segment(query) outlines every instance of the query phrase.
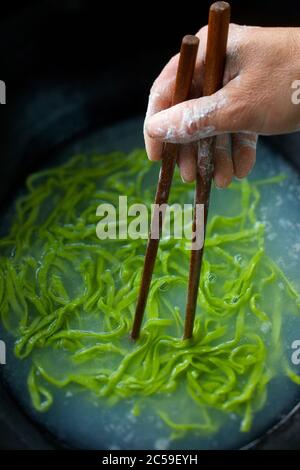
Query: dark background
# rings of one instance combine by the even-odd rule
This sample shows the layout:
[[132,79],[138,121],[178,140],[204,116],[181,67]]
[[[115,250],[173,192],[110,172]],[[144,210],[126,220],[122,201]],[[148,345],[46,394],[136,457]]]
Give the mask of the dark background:
[[[0,79],[7,83],[7,104],[0,107],[0,156],[2,177],[0,183],[0,204],[11,196],[16,187],[42,157],[44,161],[51,150],[71,139],[80,132],[135,114],[144,113],[150,85],[168,59],[178,51],[183,35],[197,32],[207,22],[209,1],[185,2],[156,1],[150,2],[121,2],[77,0],[51,0],[21,1],[9,0],[1,3],[0,18]],[[289,0],[279,3],[272,0],[232,0],[232,21],[241,24],[270,25],[300,25],[300,13],[299,2]]]
[[[55,150],[90,130],[136,114],[145,113],[150,85],[170,56],[177,52],[183,35],[196,33],[207,21],[209,1],[185,2],[111,2],[79,0],[43,0],[18,2],[11,0],[5,2],[1,1],[0,14],[0,80],[6,81],[7,93],[7,104],[0,107],[0,207],[10,201],[27,174],[39,165],[48,161]],[[23,416],[13,398],[0,385],[0,448],[50,448],[54,445],[47,435],[33,428],[33,424]],[[275,26],[300,26],[300,7],[298,1],[275,2],[271,0],[232,0],[232,21],[241,24]],[[285,430],[270,446],[298,446],[294,433]]]
[[[195,2],[172,2],[166,1],[154,2],[112,2],[81,0],[43,0],[18,2],[11,0],[6,2],[1,1],[0,39],[1,79],[16,81],[24,81],[37,76],[44,77],[64,73],[74,78],[89,71],[101,73],[107,65],[124,65],[122,76],[126,78],[133,60],[137,71],[144,74],[149,56],[156,52],[160,53],[160,63],[157,63],[156,72],[170,55],[177,51],[182,35],[195,33],[206,22],[209,5],[213,2],[206,0],[199,0]],[[232,21],[241,24],[264,25],[300,25],[300,9],[298,1],[277,2],[273,0],[232,0]],[[137,74],[137,81],[143,78]],[[148,77],[147,82],[151,81],[152,77]]]

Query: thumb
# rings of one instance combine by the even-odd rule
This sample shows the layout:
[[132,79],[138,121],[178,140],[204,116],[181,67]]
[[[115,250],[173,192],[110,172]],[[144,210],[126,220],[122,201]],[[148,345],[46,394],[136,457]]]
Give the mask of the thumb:
[[247,131],[249,126],[249,114],[247,110],[252,107],[246,106],[236,89],[227,85],[221,90],[210,96],[187,101],[160,112],[148,118],[145,123],[145,128],[149,137],[162,141],[183,144],[190,143],[206,137],[212,136],[227,132]]

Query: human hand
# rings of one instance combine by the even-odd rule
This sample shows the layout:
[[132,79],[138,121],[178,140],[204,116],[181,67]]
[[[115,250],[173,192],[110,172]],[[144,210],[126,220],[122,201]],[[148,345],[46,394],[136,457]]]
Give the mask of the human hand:
[[300,108],[292,103],[292,82],[300,75],[300,57],[299,50],[300,28],[267,28],[242,26],[231,24],[229,31],[226,63],[224,73],[223,88],[211,96],[199,98],[202,86],[207,33],[207,26],[202,28],[197,35],[201,39],[196,65],[191,97],[189,101],[170,107],[175,84],[175,79],[179,54],[173,57],[155,81],[151,89],[144,127],[145,146],[150,160],[160,160],[162,152],[163,142],[182,143],[178,159],[181,175],[184,181],[194,181],[196,173],[196,163],[197,141],[204,137],[217,136],[215,155],[214,179],[216,186],[222,188],[229,185],[233,177],[243,178],[250,172],[254,165],[256,157],[257,134],[269,135],[292,132],[300,129]]

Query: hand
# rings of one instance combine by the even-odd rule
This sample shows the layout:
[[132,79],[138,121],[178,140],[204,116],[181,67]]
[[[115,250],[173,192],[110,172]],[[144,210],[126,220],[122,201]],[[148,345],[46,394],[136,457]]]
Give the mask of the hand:
[[292,82],[300,77],[300,28],[267,28],[242,26],[230,24],[226,62],[224,74],[223,88],[211,96],[200,98],[202,85],[207,31],[207,27],[202,28],[197,35],[200,39],[200,44],[195,71],[191,100],[171,107],[171,98],[173,93],[178,60],[178,54],[171,59],[154,83],[150,94],[144,129],[145,142],[148,155],[151,160],[160,160],[163,142],[170,142],[182,144],[178,159],[181,175],[184,181],[193,181],[196,173],[196,164],[197,140],[209,136],[217,136],[214,177],[216,186],[222,188],[229,185],[234,175],[239,178],[246,177],[253,167],[256,157],[257,134],[269,135],[292,132],[300,129],[300,107],[292,103]]

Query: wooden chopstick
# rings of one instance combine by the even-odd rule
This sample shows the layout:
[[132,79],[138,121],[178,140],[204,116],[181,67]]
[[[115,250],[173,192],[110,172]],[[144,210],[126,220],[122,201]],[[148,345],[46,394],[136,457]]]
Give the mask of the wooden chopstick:
[[[146,305],[158,248],[162,228],[163,220],[162,213],[154,210],[145,258],[139,295],[131,335],[131,339],[136,340],[139,336],[141,326]],[[199,39],[195,36],[188,35],[183,38],[181,46],[174,93],[172,101],[172,106],[184,101],[188,99],[192,82],[199,43]],[[162,158],[162,164],[156,192],[155,202],[156,208],[163,204],[167,204],[179,148],[176,144],[167,143],[164,146]],[[159,217],[159,237],[153,239],[153,221]]]
[[[222,87],[229,25],[230,21],[230,5],[226,2],[219,1],[211,5],[209,14],[207,44],[206,53],[203,92],[203,96],[211,95]],[[196,219],[196,204],[204,204],[204,238],[208,214],[212,177],[213,179],[214,163],[215,138],[205,138],[200,141],[198,154],[194,212],[193,229],[193,233],[199,233],[201,222]],[[204,244],[201,249],[196,249],[191,251],[187,300],[186,313],[184,331],[184,339],[192,338],[199,286],[200,277],[204,248]]]

